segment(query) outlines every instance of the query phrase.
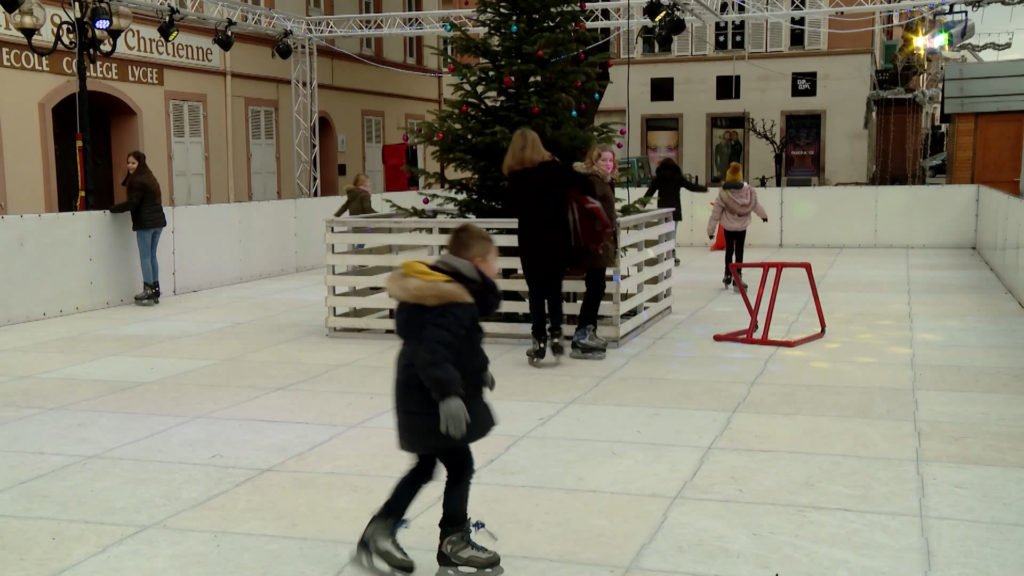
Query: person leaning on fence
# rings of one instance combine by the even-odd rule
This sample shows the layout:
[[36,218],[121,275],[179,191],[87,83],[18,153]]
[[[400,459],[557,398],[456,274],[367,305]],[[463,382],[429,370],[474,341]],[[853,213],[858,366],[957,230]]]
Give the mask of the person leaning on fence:
[[[677,228],[682,218],[682,208],[681,189],[686,189],[693,192],[706,192],[707,188],[689,181],[684,176],[678,164],[672,158],[663,158],[657,167],[644,198],[649,200],[656,192],[658,196],[657,201],[657,207],[661,209],[673,209],[673,219]],[[673,254],[676,266],[680,265],[680,261],[676,256],[674,247]]]
[[529,358],[542,358],[550,335],[553,354],[561,354],[563,314],[562,285],[569,254],[569,225],[566,203],[566,182],[573,172],[545,149],[539,135],[529,128],[522,128],[514,132],[501,169],[508,179],[507,203],[518,222],[518,249],[527,287],[534,345],[528,353]]
[[607,145],[596,145],[589,150],[584,162],[575,164],[574,168],[589,179],[590,189],[603,209],[611,227],[611,233],[606,235],[603,244],[598,251],[591,251],[583,255],[581,262],[574,262],[572,266],[584,269],[586,291],[582,302],[577,325],[572,344],[574,357],[588,359],[603,359],[608,342],[597,335],[597,323],[600,305],[606,291],[607,269],[618,265],[617,216],[613,183],[618,173],[614,149]]
[[135,303],[143,305],[158,304],[161,294],[159,280],[159,267],[157,257],[157,250],[161,234],[167,223],[163,209],[160,186],[146,161],[146,155],[140,151],[132,151],[127,158],[127,174],[122,184],[127,189],[127,200],[110,207],[110,213],[130,212],[133,230],[136,234],[144,285],[143,291],[134,297]]

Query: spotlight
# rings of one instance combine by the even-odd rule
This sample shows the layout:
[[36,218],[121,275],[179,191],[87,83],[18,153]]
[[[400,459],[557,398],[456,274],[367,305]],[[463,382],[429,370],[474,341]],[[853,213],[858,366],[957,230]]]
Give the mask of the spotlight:
[[292,34],[291,30],[287,30],[278,38],[273,50],[273,51],[277,56],[283,60],[287,60],[293,55],[293,48],[288,39]]
[[0,0],[0,6],[9,14],[14,14],[25,2],[25,0]]
[[667,11],[667,2],[663,2],[662,0],[649,0],[643,10],[643,14],[652,22],[657,23],[662,19]]
[[215,28],[216,32],[213,38],[213,42],[225,52],[230,51],[233,46],[234,42],[233,34],[230,29],[236,24],[232,19],[228,19],[222,30],[219,26]]
[[174,41],[178,35],[179,31],[176,25],[175,15],[180,12],[172,6],[169,11],[167,19],[158,26],[158,33],[165,42],[170,43]]
[[112,21],[111,11],[108,5],[101,3],[92,6],[89,12],[89,19],[92,23],[94,29],[104,31],[110,28]]

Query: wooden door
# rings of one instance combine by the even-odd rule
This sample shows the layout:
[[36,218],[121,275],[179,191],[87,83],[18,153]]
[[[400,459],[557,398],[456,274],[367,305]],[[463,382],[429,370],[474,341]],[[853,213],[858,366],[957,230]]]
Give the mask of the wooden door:
[[997,114],[979,114],[977,122],[977,135],[974,182],[984,185],[1015,195],[1020,195],[1022,154],[1024,143],[1024,113],[1001,113]]

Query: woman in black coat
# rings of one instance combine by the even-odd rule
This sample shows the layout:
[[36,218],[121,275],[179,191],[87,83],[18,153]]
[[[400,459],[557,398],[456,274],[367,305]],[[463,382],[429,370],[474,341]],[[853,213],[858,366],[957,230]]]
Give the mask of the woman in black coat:
[[521,262],[529,293],[529,304],[532,326],[533,346],[526,354],[533,363],[545,357],[549,334],[552,353],[558,357],[563,353],[562,338],[563,310],[562,285],[570,250],[569,222],[566,196],[569,179],[573,176],[571,168],[563,165],[545,149],[538,134],[529,128],[520,128],[513,136],[503,163],[503,171],[509,180],[507,204],[512,208],[512,215],[518,219],[518,245]]
[[110,208],[111,213],[131,212],[133,230],[136,234],[144,283],[143,292],[135,296],[135,301],[140,304],[159,304],[160,291],[157,249],[162,230],[167,224],[163,209],[159,184],[147,164],[145,154],[135,150],[128,155],[127,164],[128,173],[122,183],[127,189],[127,200]]
[[[673,219],[678,224],[682,220],[681,199],[681,189],[685,188],[694,192],[706,192],[708,188],[693,183],[686,179],[677,163],[670,158],[664,158],[659,164],[644,198],[649,199],[658,191],[657,208],[668,208],[673,209]],[[675,261],[677,267],[680,262],[677,257]]]

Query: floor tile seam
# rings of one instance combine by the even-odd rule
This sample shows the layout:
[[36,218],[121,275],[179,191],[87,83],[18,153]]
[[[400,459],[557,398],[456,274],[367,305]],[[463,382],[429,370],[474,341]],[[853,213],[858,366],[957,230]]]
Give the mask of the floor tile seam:
[[[930,542],[925,524],[925,512],[926,484],[922,467],[922,446],[920,408],[920,399],[917,386],[918,375],[917,346],[911,346],[911,389],[913,401],[913,409],[912,418],[914,429],[914,436],[915,470],[917,477],[918,514],[920,535],[923,545],[925,573],[929,575],[932,571]],[[906,290],[907,308],[907,316],[911,330],[911,334],[914,334],[913,290],[909,282]],[[906,262],[908,274],[910,270],[910,249],[906,249]]]
[[961,518],[948,516],[924,514],[925,521],[931,520],[936,521],[965,523],[974,525],[1000,527],[1005,528],[1017,528],[1024,531],[1024,522],[1019,523],[990,520],[981,520],[969,518]]
[[137,524],[131,524],[80,519],[73,519],[67,518],[21,514],[6,512],[0,512],[0,518],[48,522],[61,523],[70,523],[117,528],[139,528],[143,526]]
[[[19,487],[30,483],[50,475],[67,469],[77,465],[89,459],[89,456],[73,455],[75,456],[65,455],[58,455],[58,456],[74,458],[75,459],[56,468],[45,471],[6,487],[0,488],[0,494],[7,492]],[[34,454],[29,451],[24,454]]]
[[915,521],[918,517],[916,513],[905,513],[879,510],[875,509],[863,509],[839,506],[832,506],[817,504],[790,502],[783,502],[767,500],[739,500],[724,498],[706,497],[683,495],[675,501],[673,505],[685,502],[707,502],[721,504],[730,504],[756,506],[789,509],[802,509],[823,512],[838,512],[873,516],[902,518]]
[[[749,396],[758,377],[763,374],[772,358],[777,354],[778,349],[770,354],[764,359],[761,370],[757,376],[750,380],[744,395],[729,414],[719,428],[715,437],[704,450],[699,459],[697,464],[681,485],[673,499],[663,511],[656,527],[648,534],[645,542],[640,546],[627,566],[627,572],[633,569],[644,553],[652,544],[657,535],[663,528],[668,519],[673,506],[703,467],[709,454],[731,423],[736,412]],[[705,305],[686,316],[684,320],[702,310],[721,297],[721,293],[709,299]],[[777,253],[778,249],[771,251],[770,255]],[[833,259],[833,265],[838,256],[838,252]]]
[[57,576],[64,574],[80,565],[85,563],[92,559],[100,556],[116,546],[145,531],[164,524],[174,518],[196,509],[264,475],[267,471],[253,471],[255,473],[229,486],[206,497],[194,505],[182,510],[175,511],[167,516],[147,525],[140,526],[139,529],[105,546],[101,549],[83,558],[59,572]]

